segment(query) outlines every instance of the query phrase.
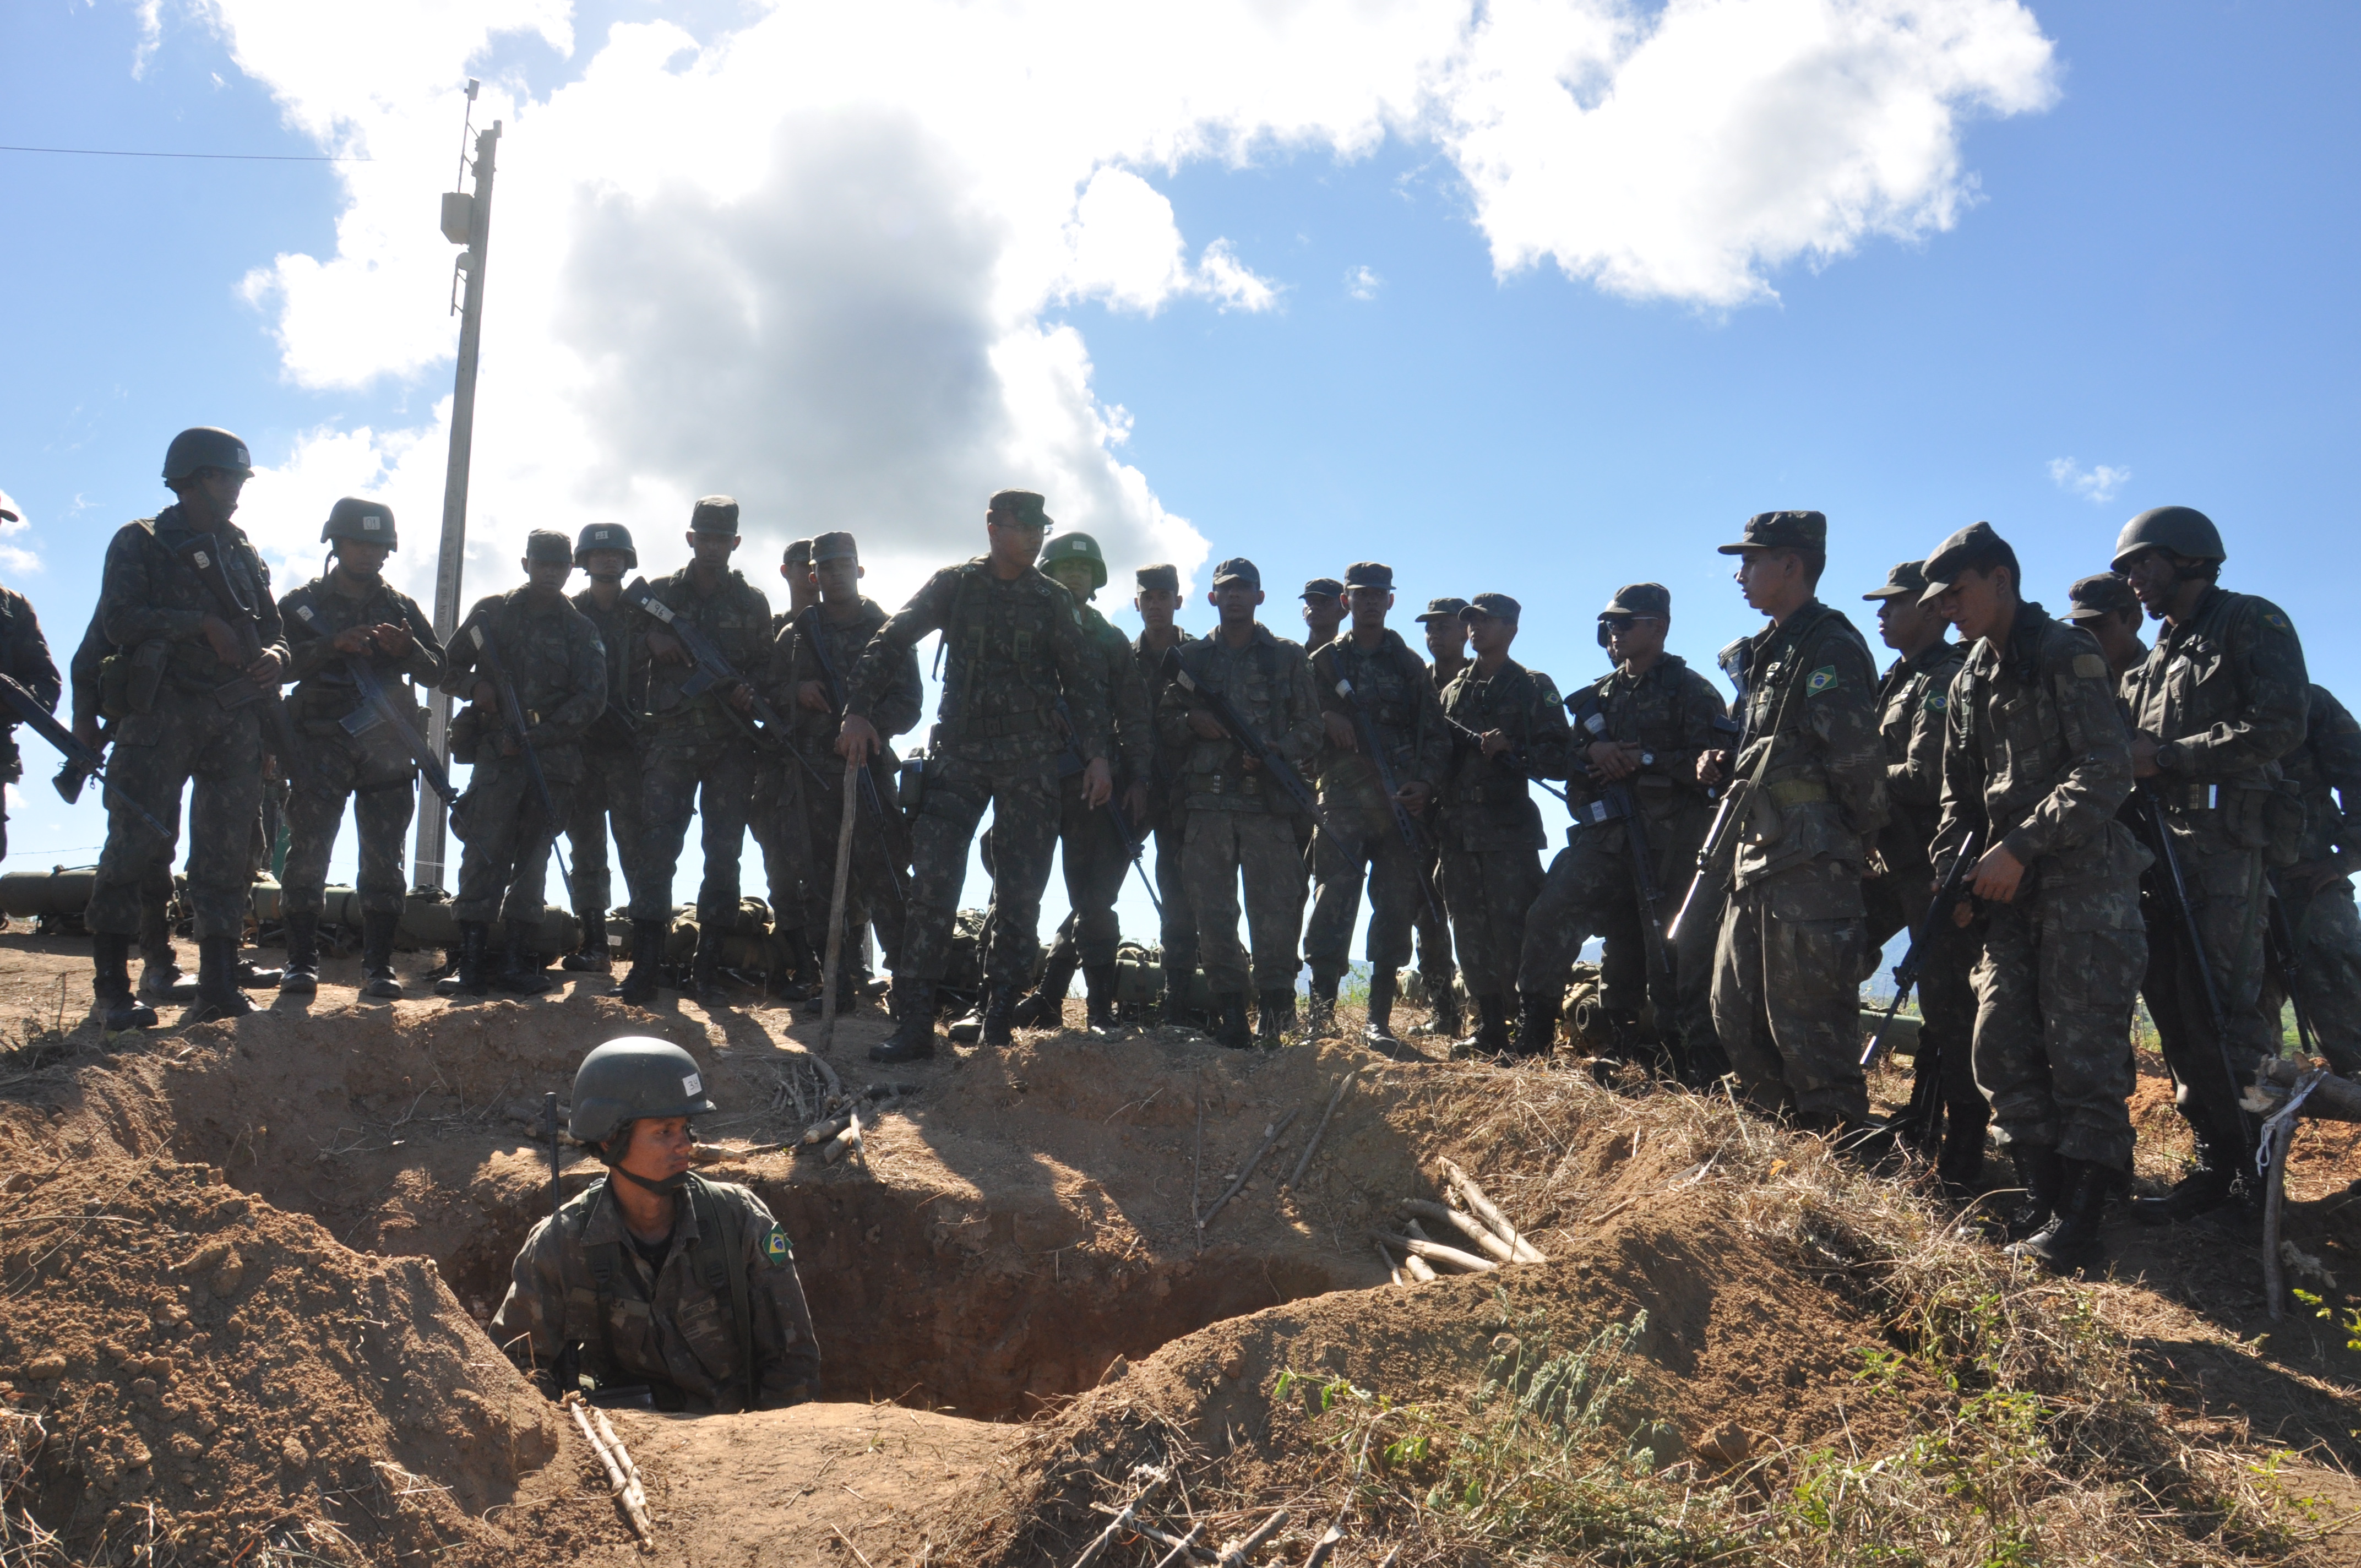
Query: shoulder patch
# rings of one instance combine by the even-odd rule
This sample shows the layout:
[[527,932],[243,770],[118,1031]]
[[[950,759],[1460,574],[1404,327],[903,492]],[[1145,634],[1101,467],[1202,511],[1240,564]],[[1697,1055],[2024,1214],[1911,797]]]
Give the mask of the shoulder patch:
[[1948,695],[1946,691],[1935,690],[1928,693],[1924,703],[1924,710],[1932,713],[1940,713],[1946,711],[1948,707]]
[[769,1226],[761,1242],[760,1249],[766,1261],[773,1266],[783,1266],[792,1261],[792,1242],[781,1226],[774,1223]]
[[2072,662],[2073,674],[2077,676],[2087,679],[2104,679],[2108,674],[2106,663],[2101,655],[2088,652],[2076,654]]
[[1810,673],[1806,679],[1805,690],[1807,696],[1817,696],[1838,686],[1840,683],[1837,666],[1830,664]]
[[2290,630],[2290,624],[2283,614],[2276,610],[2268,610],[2263,617],[2264,621],[2275,630]]
[[1540,699],[1546,705],[1556,705],[1562,701],[1551,677],[1544,674],[1533,671],[1532,676]]

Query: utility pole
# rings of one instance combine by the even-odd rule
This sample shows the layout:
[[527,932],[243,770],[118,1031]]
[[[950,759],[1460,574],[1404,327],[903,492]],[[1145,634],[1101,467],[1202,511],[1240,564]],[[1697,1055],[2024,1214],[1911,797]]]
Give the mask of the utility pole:
[[[456,260],[456,279],[465,280],[455,308],[461,317],[443,520],[433,612],[435,634],[447,647],[456,632],[459,616],[475,401],[495,159],[502,123],[475,136],[474,191],[455,190],[442,196],[441,228],[447,241],[467,247]],[[446,821],[440,800],[422,790],[413,881],[418,888],[442,890],[445,884]],[[451,696],[438,687],[430,697],[428,745],[447,768]],[[468,167],[465,146],[479,83],[471,78],[467,86],[467,117],[463,123],[460,179],[464,181]]]

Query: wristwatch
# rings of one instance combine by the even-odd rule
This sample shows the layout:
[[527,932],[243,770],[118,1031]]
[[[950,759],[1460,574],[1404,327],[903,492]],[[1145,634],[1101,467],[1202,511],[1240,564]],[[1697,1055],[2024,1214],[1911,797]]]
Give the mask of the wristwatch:
[[2169,773],[2180,771],[2185,762],[2185,756],[2182,749],[2177,741],[2164,741],[2158,745],[2153,762],[2159,772]]

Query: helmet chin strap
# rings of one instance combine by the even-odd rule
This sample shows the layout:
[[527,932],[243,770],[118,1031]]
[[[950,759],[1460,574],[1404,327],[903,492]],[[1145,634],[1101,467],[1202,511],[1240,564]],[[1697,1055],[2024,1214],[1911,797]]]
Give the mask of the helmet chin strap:
[[645,1190],[661,1195],[677,1194],[685,1186],[688,1173],[685,1172],[660,1179],[650,1179],[631,1171],[619,1163],[609,1163],[608,1168],[612,1175],[625,1179]]

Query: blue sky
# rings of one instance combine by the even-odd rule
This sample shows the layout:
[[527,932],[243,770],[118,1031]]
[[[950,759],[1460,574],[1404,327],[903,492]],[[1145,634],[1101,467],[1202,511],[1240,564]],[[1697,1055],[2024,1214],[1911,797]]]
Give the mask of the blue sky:
[[[2229,539],[2228,584],[2275,598],[2303,630],[2315,678],[2353,696],[2352,652],[2330,576],[2356,422],[2353,251],[2361,112],[2345,82],[2361,21],[2348,7],[2144,3],[2031,6],[2048,57],[2023,61],[2027,28],[1998,0],[1921,0],[1900,7],[1931,43],[1828,51],[1741,134],[1776,170],[1638,134],[1595,155],[1629,177],[1622,194],[1544,179],[1558,123],[1508,112],[1488,156],[1466,131],[1496,101],[1432,69],[1433,40],[1382,34],[1263,39],[1275,59],[1325,61],[1312,86],[1166,39],[1072,38],[1071,16],[1011,19],[1011,49],[1062,38],[1057,104],[931,121],[903,79],[950,93],[975,38],[912,45],[818,13],[512,1],[496,9],[538,31],[472,33],[434,15],[392,36],[373,9],[233,3],[206,19],[166,3],[149,40],[136,7],[38,0],[0,16],[0,143],[195,151],[372,153],[368,169],[0,154],[16,242],[0,252],[9,313],[0,477],[29,523],[0,542],[0,577],[33,597],[62,656],[88,615],[106,532],[163,503],[154,466],[176,428],[217,422],[247,435],[264,466],[247,510],[276,559],[316,571],[316,521],[346,488],[397,497],[417,588],[430,573],[451,351],[434,192],[450,180],[465,74],[510,123],[494,230],[475,593],[508,585],[522,530],[619,516],[658,540],[642,563],[668,570],[688,495],[730,489],[748,503],[752,554],[839,521],[874,539],[872,586],[894,600],[930,565],[972,552],[983,490],[1040,475],[1055,510],[1100,532],[1121,568],[1165,556],[1194,570],[1247,553],[1278,591],[1363,557],[1393,563],[1404,598],[1503,588],[1528,607],[1519,656],[1568,683],[1599,670],[1591,618],[1619,583],[1653,577],[1675,591],[1674,648],[1697,663],[1754,625],[1710,547],[1763,508],[1817,506],[1832,519],[1827,597],[1847,602],[1952,528],[1987,517],[2018,544],[2034,591],[2055,605],[2136,510],[2171,500],[2207,510]],[[1707,121],[1753,82],[1694,29],[1811,28],[1869,8],[1841,0],[1715,0],[1630,9],[1578,0],[1519,15],[1623,26],[1579,95],[1655,102],[1671,122]],[[1841,79],[1940,115],[1940,147],[1850,224],[1791,169],[1876,162],[1925,118],[1820,118],[1811,95]],[[38,740],[27,740],[30,789],[11,802],[17,862],[90,859],[98,816],[56,803]],[[741,78],[774,60],[773,97],[764,103]],[[2019,49],[2015,67],[1978,65],[1993,38]],[[1455,109],[1406,109],[1413,79]],[[699,313],[738,290],[738,315]]]

